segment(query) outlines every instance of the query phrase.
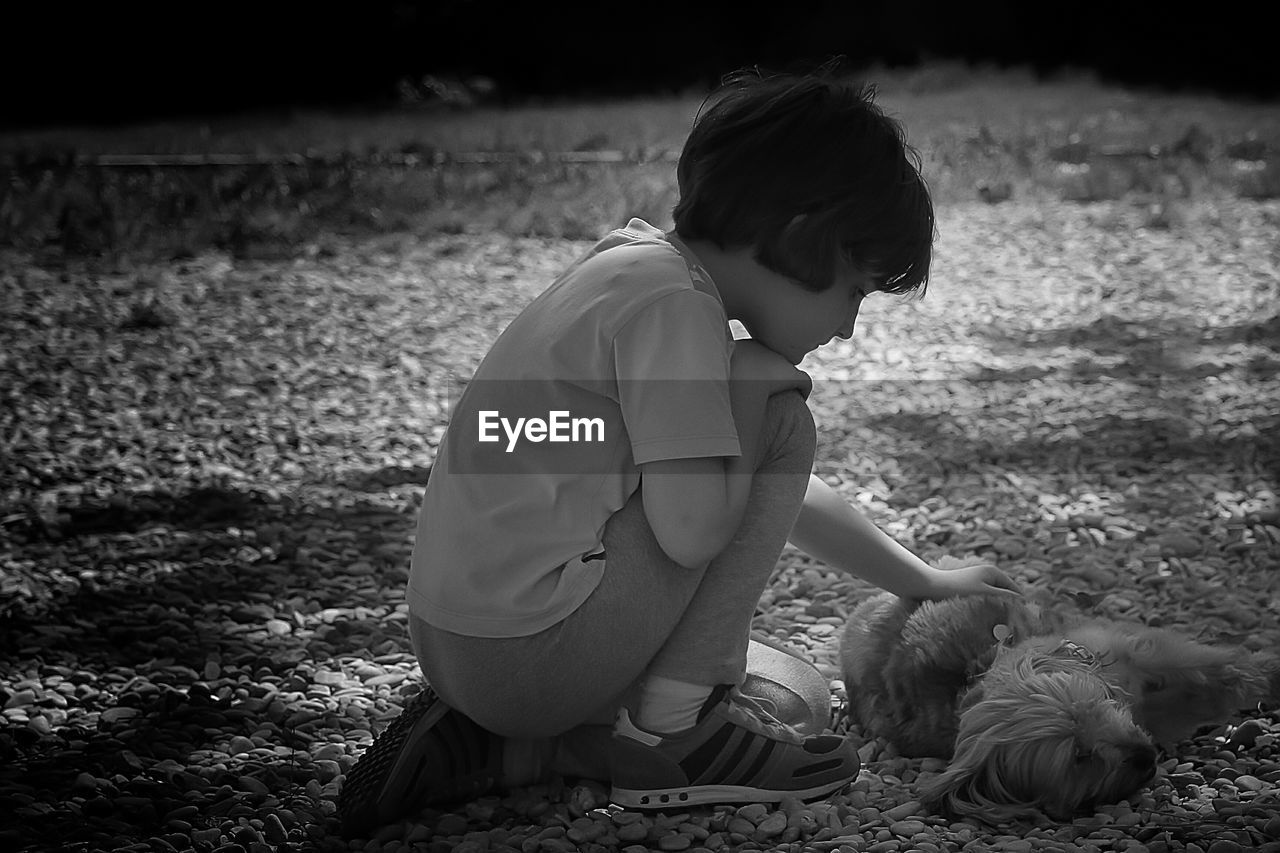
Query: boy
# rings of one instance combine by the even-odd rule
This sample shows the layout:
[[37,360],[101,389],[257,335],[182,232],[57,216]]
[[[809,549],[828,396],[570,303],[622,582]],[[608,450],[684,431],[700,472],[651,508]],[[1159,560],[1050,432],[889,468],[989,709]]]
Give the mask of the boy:
[[[428,685],[368,751],[345,781],[338,807],[349,832],[364,831],[427,806],[539,779],[550,769],[610,777],[613,801],[631,807],[826,797],[855,778],[861,766],[851,744],[832,734],[802,737],[741,691],[751,619],[785,542],[891,592],[920,599],[995,592],[1017,595],[1013,580],[989,564],[944,573],[930,567],[863,518],[811,472],[816,430],[806,403],[810,379],[794,365],[833,337],[850,338],[862,299],[877,291],[904,293],[926,286],[934,228],[932,202],[900,128],[873,104],[873,92],[817,76],[742,74],[728,80],[717,101],[697,119],[677,167],[680,196],[670,234],[636,220],[607,236],[527,307],[499,337],[457,404],[424,496],[408,592],[413,643]],[[741,321],[752,339],[733,342],[728,320]]]

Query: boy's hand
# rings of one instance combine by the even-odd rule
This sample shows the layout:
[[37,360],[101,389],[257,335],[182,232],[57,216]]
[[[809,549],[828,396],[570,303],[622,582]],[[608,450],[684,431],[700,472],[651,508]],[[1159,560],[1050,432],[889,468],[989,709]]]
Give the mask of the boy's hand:
[[731,381],[747,381],[764,383],[770,395],[793,389],[799,390],[806,399],[812,390],[812,381],[808,374],[793,365],[782,356],[757,341],[750,339],[735,340],[731,363]]
[[1017,583],[1004,572],[988,562],[954,568],[934,568],[928,579],[929,588],[924,598],[929,599],[941,599],[960,596],[994,594],[1020,598],[1022,593]]

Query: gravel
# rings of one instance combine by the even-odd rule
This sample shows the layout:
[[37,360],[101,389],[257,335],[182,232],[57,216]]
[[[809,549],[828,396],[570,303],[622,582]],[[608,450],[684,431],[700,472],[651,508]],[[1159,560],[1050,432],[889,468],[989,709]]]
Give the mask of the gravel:
[[[818,804],[702,808],[656,816],[617,809],[599,785],[565,780],[420,815],[361,840],[337,836],[332,799],[357,757],[421,684],[407,638],[403,588],[416,510],[455,375],[466,375],[500,328],[582,245],[453,235],[340,241],[276,261],[238,261],[217,253],[136,269],[72,260],[41,266],[22,253],[0,254],[0,428],[0,811],[0,847],[7,850],[296,851],[834,850],[1280,851],[1280,717],[1274,708],[1246,710],[1165,755],[1157,783],[1136,798],[1069,822],[996,826],[932,815],[917,802],[917,783],[943,768],[939,760],[904,760],[879,741],[862,742],[865,772],[848,791]],[[1276,202],[1197,199],[1170,226],[1128,202],[1067,206],[1016,202],[943,208],[934,292],[924,301],[872,300],[853,344],[835,344],[810,361],[820,430],[819,472],[884,527],[923,556],[986,554],[1029,584],[1085,611],[1183,628],[1203,638],[1274,649],[1280,636],[1280,524],[1276,496],[1280,337]],[[843,698],[833,644],[845,617],[872,589],[786,551],[755,625],[807,653]]]

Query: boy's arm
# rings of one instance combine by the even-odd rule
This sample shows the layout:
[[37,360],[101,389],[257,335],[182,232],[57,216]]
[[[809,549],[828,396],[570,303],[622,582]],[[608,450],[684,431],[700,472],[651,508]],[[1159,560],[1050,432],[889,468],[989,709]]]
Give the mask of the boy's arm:
[[793,388],[807,395],[810,388],[809,376],[754,341],[738,341],[735,347],[731,368],[730,402],[739,440],[740,456],[664,460],[640,464],[644,512],[662,549],[677,563],[689,567],[704,565],[724,549],[741,524],[754,473],[752,469],[761,435],[765,409],[770,395]]
[[789,538],[792,544],[812,557],[904,598],[935,599],[961,595],[996,593],[1016,596],[1020,594],[1016,583],[993,565],[981,565],[945,571],[932,567],[908,550],[862,515],[817,476],[811,476],[802,507]]

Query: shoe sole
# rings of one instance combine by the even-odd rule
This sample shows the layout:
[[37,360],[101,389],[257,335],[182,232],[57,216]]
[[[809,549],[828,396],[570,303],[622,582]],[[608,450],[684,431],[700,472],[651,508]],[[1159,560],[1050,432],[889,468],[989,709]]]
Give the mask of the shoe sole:
[[731,785],[710,785],[690,786],[665,789],[629,789],[616,786],[612,788],[611,799],[615,804],[632,809],[661,809],[675,806],[715,804],[720,803],[776,803],[787,798],[793,798],[808,802],[825,798],[854,782],[853,778],[804,789],[783,791]]
[[[361,757],[343,783],[337,804],[345,835],[359,835],[400,819],[413,811],[438,803],[482,795],[495,788],[502,768],[497,738],[448,707],[428,687],[406,707]],[[426,781],[423,775],[434,769],[441,778]]]

